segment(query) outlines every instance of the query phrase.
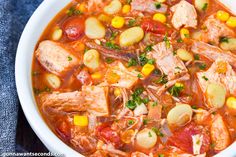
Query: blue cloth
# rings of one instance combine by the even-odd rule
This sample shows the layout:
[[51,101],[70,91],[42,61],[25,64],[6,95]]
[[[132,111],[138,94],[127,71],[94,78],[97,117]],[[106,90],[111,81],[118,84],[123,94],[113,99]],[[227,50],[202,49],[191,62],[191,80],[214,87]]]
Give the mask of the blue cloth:
[[33,12],[42,1],[43,0],[0,0],[0,156],[4,152],[15,152],[16,146],[15,140],[16,132],[17,118],[17,114],[19,106],[19,103],[16,91],[14,75],[15,75],[14,70],[15,58],[17,46],[20,36],[26,23]]

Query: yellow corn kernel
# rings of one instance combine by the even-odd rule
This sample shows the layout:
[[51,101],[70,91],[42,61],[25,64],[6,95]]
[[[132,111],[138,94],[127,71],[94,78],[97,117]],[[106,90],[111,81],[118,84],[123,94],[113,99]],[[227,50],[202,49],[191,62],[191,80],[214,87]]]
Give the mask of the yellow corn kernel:
[[235,28],[236,26],[236,17],[231,16],[227,21],[226,24],[230,27],[231,27]]
[[190,33],[188,29],[184,28],[183,27],[180,31],[181,40],[182,39],[189,38],[190,34],[189,36]]
[[120,80],[120,76],[114,72],[110,70],[108,70],[105,77],[106,77],[107,82],[110,84],[112,84],[116,83]]
[[111,17],[107,15],[103,14],[101,14],[98,16],[98,20],[99,20],[106,23],[110,23],[111,19]]
[[236,112],[236,98],[234,97],[230,97],[228,98],[227,99],[226,104],[229,110],[230,109],[232,111]]
[[165,23],[166,21],[167,20],[165,15],[161,13],[157,13],[153,15],[153,20],[158,21],[162,23]]
[[102,77],[102,76],[100,72],[96,72],[92,74],[91,77],[93,79],[101,79]]
[[223,74],[227,72],[227,63],[225,61],[221,61],[217,63],[217,67],[216,71],[219,73],[222,73]]
[[157,2],[163,3],[167,1],[165,0],[157,0]]
[[175,85],[175,87],[179,87],[183,88],[184,86],[184,84],[182,83],[177,83],[179,82],[175,83],[174,87]]
[[52,40],[56,41],[61,39],[63,33],[62,29],[61,29],[57,27],[57,29],[56,27],[51,37],[52,39]]
[[115,16],[112,20],[112,21],[111,25],[115,28],[122,28],[124,26],[125,22],[124,18],[119,16]]
[[88,126],[88,118],[89,117],[85,116],[74,115],[74,120],[73,118],[74,125],[81,126],[83,127]]
[[127,4],[128,5],[124,5],[122,9],[122,13],[126,14],[130,12],[131,8],[131,6]]
[[229,18],[229,13],[225,12],[226,11],[219,10],[217,13],[217,19],[218,19],[224,22],[225,20],[226,22]]
[[155,68],[155,66],[151,64],[148,63],[144,65],[141,71],[145,76],[147,76],[151,74],[151,73]]
[[121,96],[121,90],[119,88],[115,88],[114,91],[114,95],[117,97]]

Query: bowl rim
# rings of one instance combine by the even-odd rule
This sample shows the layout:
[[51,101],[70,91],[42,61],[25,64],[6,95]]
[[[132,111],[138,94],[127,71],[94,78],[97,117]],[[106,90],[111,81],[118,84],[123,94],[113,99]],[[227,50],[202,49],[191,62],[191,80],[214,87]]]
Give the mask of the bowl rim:
[[[56,16],[58,12],[62,10],[65,6],[71,2],[71,0],[60,0],[60,4],[57,0],[44,0],[35,11],[27,23],[22,34],[18,44],[15,62],[15,80],[17,91],[21,106],[28,122],[33,130],[42,142],[49,150],[50,152],[55,153],[62,154],[66,156],[75,157],[84,157],[80,153],[74,150],[67,145],[56,136],[51,130],[43,119],[39,111],[33,94],[31,74],[32,66],[33,53],[36,45],[42,33],[51,20]],[[214,156],[217,157],[222,157],[226,156],[228,157],[232,157],[236,156],[235,149],[236,151],[236,142],[233,143],[223,151]],[[50,11],[54,14],[48,14],[47,11]],[[30,45],[27,43],[35,43]],[[22,62],[24,63],[22,66]]]

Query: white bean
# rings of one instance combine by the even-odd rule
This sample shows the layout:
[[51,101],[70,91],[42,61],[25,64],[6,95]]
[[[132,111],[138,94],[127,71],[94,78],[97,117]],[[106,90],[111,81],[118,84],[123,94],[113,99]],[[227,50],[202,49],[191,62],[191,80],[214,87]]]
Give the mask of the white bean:
[[122,8],[122,5],[120,1],[118,0],[112,0],[109,5],[108,4],[105,8],[104,6],[104,12],[110,15],[118,13]]
[[220,46],[223,50],[227,50],[232,51],[236,50],[236,38],[229,38],[227,42],[222,42],[220,45]]
[[197,9],[197,10],[201,12],[206,10],[208,8],[209,4],[209,0],[195,0],[195,6]]
[[193,56],[190,52],[186,51],[188,50],[182,49],[181,48],[177,50],[177,55],[180,59],[184,61],[188,61],[193,60]]
[[134,116],[139,116],[145,114],[149,113],[148,112],[147,107],[146,108],[145,104],[141,103],[143,104],[138,105],[134,110]]
[[167,119],[169,125],[178,126],[183,126],[189,122],[191,121],[193,112],[191,106],[187,104],[178,104],[168,112]]
[[52,36],[52,40],[56,41],[61,39],[63,33],[62,29],[58,28],[57,28],[53,31]]
[[144,129],[137,133],[136,139],[137,145],[141,147],[146,149],[150,149],[150,148],[154,147],[157,141],[157,137],[156,133],[152,130],[147,128],[144,128]]
[[85,25],[85,33],[88,38],[93,39],[100,39],[104,37],[105,35],[105,28],[101,22],[97,19],[95,17],[91,17],[87,19],[86,18]]
[[136,43],[137,43],[142,40],[144,36],[144,32],[142,28],[140,27],[134,27],[130,28],[121,33],[119,41],[120,42],[120,46],[124,47],[126,46],[130,46]]
[[215,108],[219,108],[223,107],[224,103],[225,103],[226,91],[225,87],[219,84],[215,83],[209,83],[207,87],[206,94],[207,102],[209,106]]
[[89,50],[84,54],[83,60],[84,64],[84,65],[93,70],[97,69],[99,67],[100,61],[100,56],[98,51],[93,49]]
[[45,78],[49,86],[55,89],[59,88],[61,84],[61,81],[59,77],[53,74],[47,74],[46,73]]

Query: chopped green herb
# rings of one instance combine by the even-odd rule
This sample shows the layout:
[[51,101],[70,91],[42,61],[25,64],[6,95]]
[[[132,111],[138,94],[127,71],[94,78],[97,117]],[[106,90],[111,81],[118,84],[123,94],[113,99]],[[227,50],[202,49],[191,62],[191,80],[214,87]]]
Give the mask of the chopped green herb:
[[152,105],[152,107],[154,107],[158,105],[158,103],[157,102],[153,102]]
[[141,54],[139,57],[141,67],[142,66],[144,66],[148,61],[148,59],[146,57],[146,53]]
[[167,48],[170,48],[170,42],[168,38],[168,34],[166,33],[163,40],[165,43]]
[[144,51],[147,52],[154,50],[152,48],[153,45],[149,45],[147,46],[146,47]]
[[192,106],[191,105],[192,109],[197,109],[197,106],[193,105]]
[[182,43],[184,41],[181,39],[182,38],[178,39],[177,40],[178,43]]
[[43,92],[51,92],[51,89],[49,87],[45,87],[45,88],[41,90],[37,88],[33,88],[33,90],[36,96],[37,95],[38,95],[42,93]]
[[208,3],[204,3],[203,7],[202,8],[203,11],[206,11],[208,7]]
[[214,149],[215,145],[215,143],[211,143],[210,145],[211,149]]
[[41,93],[40,89],[36,88],[33,88],[34,93],[35,95],[39,95]]
[[128,67],[135,66],[139,63],[133,58],[132,58],[130,59],[129,59],[128,63]]
[[147,63],[149,64],[153,64],[152,65],[156,62],[155,61],[154,59],[149,59]]
[[159,154],[158,157],[164,157],[164,154]]
[[67,9],[67,12],[66,12],[68,16],[79,15],[83,14],[82,13],[81,11],[75,9],[75,7],[71,7],[68,11]]
[[132,19],[128,21],[128,26],[131,27],[135,26],[136,24],[136,20],[134,19]]
[[139,73],[137,76],[139,78],[143,78],[142,74]]
[[182,70],[178,65],[176,68],[175,66],[175,69]]
[[143,124],[146,125],[147,125],[148,121],[148,119],[143,119]]
[[130,100],[126,103],[126,107],[132,110],[136,108],[136,106],[137,106],[135,102],[131,100]]
[[106,41],[105,46],[111,49],[118,50],[121,48],[117,45],[111,42],[107,42]]
[[151,137],[152,137],[152,136],[151,132],[148,132],[148,136]]
[[175,49],[173,52],[174,57],[176,54],[177,56],[177,51]]
[[143,101],[143,103],[147,104],[150,100],[148,99],[150,98],[144,98]]
[[160,75],[161,73],[161,71],[157,69],[156,69],[152,72],[156,75]]
[[84,53],[85,53],[90,49],[86,48],[84,49]]
[[110,40],[114,40],[118,34],[118,32],[112,32],[110,39]]
[[130,126],[134,124],[134,120],[129,120],[128,123],[129,127]]
[[225,37],[221,37],[219,41],[220,41],[220,43],[224,42],[228,43],[229,42],[229,38]]
[[152,127],[152,130],[158,135],[156,136],[164,137],[164,135],[158,128],[154,127]]
[[160,2],[156,2],[155,5],[156,9],[160,9],[161,7],[161,3]]
[[184,34],[185,37],[188,38],[191,36],[188,34]]
[[206,76],[202,76],[202,78],[206,81],[208,81],[208,78]]
[[162,84],[166,84],[168,81],[167,75],[163,74],[165,75],[163,75],[156,81],[154,82]]
[[194,60],[200,60],[200,56],[198,54],[194,54]]
[[113,61],[114,63],[114,59],[111,58],[107,58],[105,59],[106,63],[111,64]]
[[169,93],[173,96],[177,97],[181,94],[180,93],[184,88],[183,84],[178,83],[177,85],[177,83],[169,89]]
[[207,64],[203,63],[199,65],[199,69],[204,70],[206,69],[206,65]]
[[72,57],[68,56],[68,61],[72,61]]

